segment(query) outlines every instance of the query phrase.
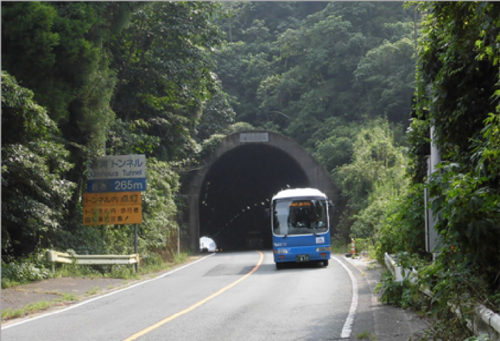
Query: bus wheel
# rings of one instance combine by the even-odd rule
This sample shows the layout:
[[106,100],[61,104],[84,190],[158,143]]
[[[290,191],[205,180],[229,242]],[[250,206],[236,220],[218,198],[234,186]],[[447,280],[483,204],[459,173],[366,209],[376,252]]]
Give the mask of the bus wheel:
[[329,262],[328,260],[324,260],[323,262],[323,266],[326,267],[328,266]]
[[282,263],[276,263],[276,269],[279,269],[277,270],[282,269],[283,269],[284,264]]

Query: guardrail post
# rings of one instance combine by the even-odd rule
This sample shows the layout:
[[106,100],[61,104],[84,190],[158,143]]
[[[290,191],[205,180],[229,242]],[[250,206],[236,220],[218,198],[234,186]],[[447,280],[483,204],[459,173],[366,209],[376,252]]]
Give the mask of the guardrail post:
[[53,274],[55,271],[55,260],[53,255],[53,251],[52,250],[48,250],[46,253],[46,255],[47,261],[51,263],[51,268]]
[[397,265],[390,255],[386,252],[384,255],[384,258],[386,266],[391,272],[394,277],[396,282],[403,282],[402,267]]

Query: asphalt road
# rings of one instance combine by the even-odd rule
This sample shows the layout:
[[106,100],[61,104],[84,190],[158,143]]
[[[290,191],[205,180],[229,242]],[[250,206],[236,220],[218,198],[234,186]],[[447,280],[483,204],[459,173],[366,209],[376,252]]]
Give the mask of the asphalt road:
[[276,270],[270,251],[253,251],[249,252],[225,253],[212,255],[148,281],[54,312],[7,326],[2,329],[2,340],[154,340],[333,340],[356,339],[356,335],[374,333],[381,328],[375,325],[376,320],[372,311],[374,306],[369,282],[363,278],[363,274],[337,255],[331,259],[329,267],[307,266],[294,266]]

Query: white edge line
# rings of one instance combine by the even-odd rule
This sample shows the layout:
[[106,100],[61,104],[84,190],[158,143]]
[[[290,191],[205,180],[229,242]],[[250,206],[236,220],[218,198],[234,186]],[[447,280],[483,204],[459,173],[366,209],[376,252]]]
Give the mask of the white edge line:
[[352,299],[351,304],[348,315],[344,324],[341,334],[341,338],[350,338],[352,331],[352,327],[354,320],[358,303],[358,289],[357,282],[353,274],[349,268],[341,261],[335,257],[332,258],[337,261],[347,272],[350,278],[352,286]]
[[148,283],[171,275],[190,266],[202,261],[209,257],[210,257],[216,254],[214,253],[208,255],[180,267],[167,272],[163,274],[148,280],[142,281],[133,285],[99,296],[86,300],[70,306],[66,308],[45,314],[30,318],[14,323],[2,326],[1,330],[5,330],[17,326],[40,319],[62,313],[76,308],[101,299],[111,296]]

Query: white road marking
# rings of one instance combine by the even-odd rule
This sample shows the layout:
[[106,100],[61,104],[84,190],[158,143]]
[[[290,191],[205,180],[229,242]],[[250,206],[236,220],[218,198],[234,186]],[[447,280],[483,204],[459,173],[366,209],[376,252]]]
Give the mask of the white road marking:
[[87,304],[131,289],[145,284],[171,275],[190,266],[202,261],[209,257],[213,256],[216,253],[212,253],[197,260],[175,269],[167,272],[154,278],[140,282],[125,288],[121,289],[99,296],[81,302],[70,306],[66,308],[45,314],[30,318],[14,323],[2,326],[1,330],[3,330],[17,326],[40,319],[51,316],[68,311]]
[[354,320],[358,303],[358,287],[357,282],[353,274],[349,268],[340,260],[336,257],[332,258],[337,261],[347,272],[350,278],[352,286],[352,299],[351,304],[348,315],[344,324],[341,334],[341,338],[350,338],[352,331],[352,327]]

